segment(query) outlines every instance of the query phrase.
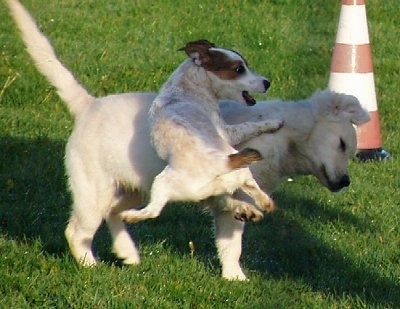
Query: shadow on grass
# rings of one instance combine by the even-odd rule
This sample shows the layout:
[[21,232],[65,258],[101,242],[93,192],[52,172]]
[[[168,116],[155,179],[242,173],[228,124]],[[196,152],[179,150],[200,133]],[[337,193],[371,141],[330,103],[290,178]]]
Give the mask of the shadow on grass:
[[[360,299],[368,304],[388,306],[400,304],[400,284],[384,278],[365,263],[356,263],[349,255],[305,230],[292,214],[299,215],[311,224],[317,220],[324,224],[334,224],[339,216],[344,224],[354,228],[361,233],[372,229],[369,225],[345,210],[340,211],[327,208],[286,191],[285,194],[277,193],[275,197],[278,205],[282,205],[277,213],[267,217],[261,224],[248,224],[244,239],[243,258],[247,271],[266,274],[266,280],[285,278],[293,278],[303,282],[314,290],[340,298],[346,295]],[[39,238],[47,255],[62,256],[69,251],[63,234],[69,213],[70,196],[66,189],[66,180],[63,161],[65,143],[46,139],[28,140],[6,137],[2,136],[0,142],[0,232],[8,237],[17,241],[30,242]],[[181,205],[173,205],[166,208],[161,217],[155,220],[130,227],[139,244],[148,244],[159,243],[165,240],[172,250],[183,255],[189,255],[188,241],[192,240],[196,246],[196,257],[206,263],[218,265],[211,226],[212,219],[193,207],[185,207]],[[103,226],[96,238],[95,243],[101,257],[110,262],[115,262],[115,258],[109,253],[111,245],[109,236]]]
[[66,252],[66,243],[63,234],[70,206],[70,198],[66,188],[66,179],[64,171],[64,153],[65,143],[53,141],[44,138],[27,141],[28,140],[0,136],[0,232],[17,241],[28,241],[40,238],[46,252],[51,254],[60,255]]
[[[293,196],[289,191],[276,193],[275,199],[280,208],[277,213],[265,219],[261,224],[248,227],[244,237],[244,258],[247,269],[253,269],[266,274],[266,278],[293,278],[303,282],[313,290],[322,292],[338,298],[346,297],[356,297],[370,305],[395,306],[400,303],[400,283],[383,277],[371,267],[371,260],[357,261],[353,258],[358,252],[362,253],[362,247],[358,244],[348,252],[339,244],[335,246],[335,241],[340,238],[349,242],[348,247],[352,247],[351,233],[343,232],[348,229],[360,234],[367,233],[373,233],[374,227],[369,223],[355,216],[348,210],[333,209],[309,200],[304,199],[299,195]],[[340,225],[345,228],[331,236],[332,241],[327,242],[322,240],[315,227],[316,232],[312,233],[306,230],[304,226],[315,226],[316,221],[320,225],[329,225],[334,227]]]

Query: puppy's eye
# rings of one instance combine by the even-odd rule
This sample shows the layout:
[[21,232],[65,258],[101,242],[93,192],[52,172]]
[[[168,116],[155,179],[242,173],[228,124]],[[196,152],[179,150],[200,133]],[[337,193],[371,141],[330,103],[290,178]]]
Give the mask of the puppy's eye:
[[339,147],[342,152],[345,152],[347,147],[346,148],[346,144],[342,138],[340,138],[340,142]]
[[239,66],[235,68],[235,71],[239,74],[243,74],[246,70],[244,66],[243,65],[239,65]]

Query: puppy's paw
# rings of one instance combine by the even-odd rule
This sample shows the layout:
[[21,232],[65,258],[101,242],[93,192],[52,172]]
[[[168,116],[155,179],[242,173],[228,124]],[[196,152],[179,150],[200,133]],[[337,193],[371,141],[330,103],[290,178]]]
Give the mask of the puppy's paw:
[[264,216],[263,213],[254,206],[250,204],[244,202],[239,204],[241,205],[237,205],[233,212],[234,216],[235,219],[241,221],[246,222],[250,222],[250,221],[254,222],[258,222],[262,220]]
[[223,278],[229,281],[240,281],[245,282],[250,280],[246,277],[246,276],[240,268],[237,272],[236,270],[236,272],[232,270],[228,272],[223,273]]
[[259,204],[260,207],[264,212],[269,213],[273,213],[276,209],[274,201],[267,195],[266,195],[263,202]]
[[277,131],[283,127],[284,125],[284,121],[280,119],[270,119],[265,121],[262,133],[273,133]]

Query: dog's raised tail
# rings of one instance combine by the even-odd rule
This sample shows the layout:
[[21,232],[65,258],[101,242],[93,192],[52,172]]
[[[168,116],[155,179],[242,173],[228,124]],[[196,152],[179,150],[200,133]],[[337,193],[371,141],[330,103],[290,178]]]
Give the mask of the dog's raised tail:
[[245,148],[237,153],[229,155],[229,162],[228,164],[230,168],[235,169],[245,167],[251,164],[262,160],[263,158],[259,151],[252,148]]
[[56,89],[59,96],[67,105],[72,115],[78,116],[82,111],[94,98],[75,78],[72,74],[58,59],[49,41],[39,29],[36,23],[22,4],[16,0],[7,0],[5,1],[9,8],[12,16],[21,33],[22,38],[26,46],[28,52],[33,59],[37,68],[50,82]]

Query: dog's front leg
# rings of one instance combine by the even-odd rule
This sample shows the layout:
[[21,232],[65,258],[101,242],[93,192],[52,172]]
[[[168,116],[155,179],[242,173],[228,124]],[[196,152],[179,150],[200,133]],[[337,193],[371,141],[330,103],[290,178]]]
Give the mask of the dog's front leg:
[[244,229],[244,223],[235,219],[230,211],[222,211],[218,209],[213,209],[215,228],[215,242],[222,268],[222,277],[229,280],[238,280],[243,281],[248,279],[242,270],[239,262],[242,250],[242,236]]
[[237,145],[241,143],[249,140],[254,137],[255,137],[264,133],[273,133],[280,129],[284,124],[282,120],[278,119],[270,119],[265,121],[253,122],[246,122],[238,124],[232,125],[224,124],[224,129],[228,135],[229,141],[231,145]]

